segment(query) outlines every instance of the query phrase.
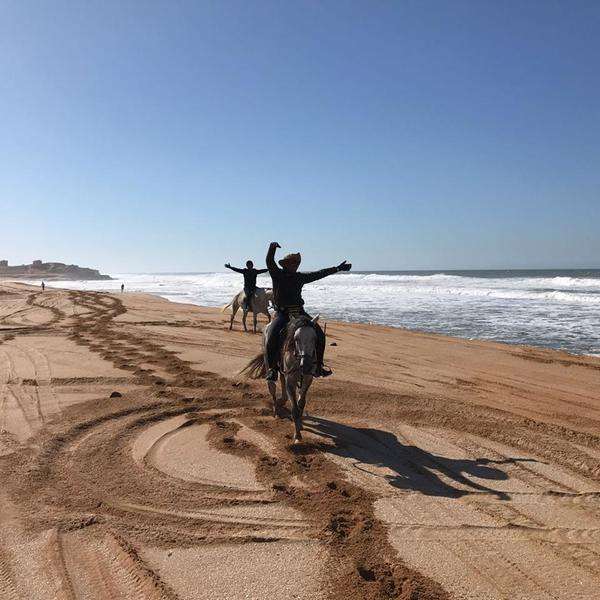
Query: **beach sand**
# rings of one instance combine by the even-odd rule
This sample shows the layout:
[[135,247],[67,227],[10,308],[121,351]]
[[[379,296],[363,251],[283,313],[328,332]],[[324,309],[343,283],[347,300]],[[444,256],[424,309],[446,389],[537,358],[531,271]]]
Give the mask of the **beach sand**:
[[428,335],[379,326],[327,322],[327,360],[336,375],[313,385],[307,407],[305,442],[292,447],[290,420],[272,418],[265,383],[241,378],[238,371],[260,350],[261,336],[227,329],[229,316],[216,309],[177,304],[153,296],[36,289],[19,283],[0,283],[0,599],[34,599],[293,599],[391,598],[414,599],[593,599],[600,587],[600,359],[538,349]]

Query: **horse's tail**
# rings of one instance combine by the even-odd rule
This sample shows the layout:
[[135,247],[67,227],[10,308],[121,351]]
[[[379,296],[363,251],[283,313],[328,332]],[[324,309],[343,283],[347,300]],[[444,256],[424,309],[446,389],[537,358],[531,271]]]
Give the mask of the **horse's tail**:
[[232,300],[226,305],[221,308],[221,312],[224,313],[227,309],[231,307],[234,301]]
[[261,352],[254,357],[239,373],[251,379],[257,379],[264,378],[266,374],[266,369],[263,352]]

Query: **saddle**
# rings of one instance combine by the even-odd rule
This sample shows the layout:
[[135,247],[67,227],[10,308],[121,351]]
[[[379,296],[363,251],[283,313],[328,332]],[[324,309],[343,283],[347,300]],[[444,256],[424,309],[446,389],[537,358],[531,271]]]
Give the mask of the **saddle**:
[[274,308],[276,312],[285,314],[292,320],[303,316],[307,316],[304,310],[303,306],[299,305],[289,306],[284,309],[282,309],[274,305]]

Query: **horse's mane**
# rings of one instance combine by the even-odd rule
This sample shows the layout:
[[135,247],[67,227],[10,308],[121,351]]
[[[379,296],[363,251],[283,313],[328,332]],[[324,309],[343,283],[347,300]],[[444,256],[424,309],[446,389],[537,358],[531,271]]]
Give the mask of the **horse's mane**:
[[314,323],[309,317],[304,315],[300,315],[290,321],[286,327],[285,332],[284,340],[282,346],[282,352],[286,352],[288,350],[293,348],[295,332],[300,328],[304,326],[310,326],[314,328]]

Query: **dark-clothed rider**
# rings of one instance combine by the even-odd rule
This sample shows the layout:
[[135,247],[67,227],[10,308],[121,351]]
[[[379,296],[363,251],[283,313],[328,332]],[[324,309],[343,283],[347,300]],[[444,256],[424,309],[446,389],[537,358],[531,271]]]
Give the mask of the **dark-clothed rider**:
[[256,285],[257,275],[265,273],[269,270],[267,269],[255,269],[252,261],[248,260],[246,263],[246,268],[244,269],[233,267],[228,263],[224,265],[227,268],[243,275],[244,279],[244,289],[245,295],[242,307],[245,310],[250,310],[252,306],[251,302],[256,292]]
[[[278,373],[279,354],[281,334],[291,317],[308,314],[304,311],[304,301],[302,297],[302,289],[304,285],[318,280],[341,271],[349,271],[352,265],[344,261],[340,265],[313,272],[297,272],[302,257],[299,253],[289,254],[279,261],[281,268],[275,263],[275,251],[281,246],[276,242],[272,242],[269,247],[266,263],[272,279],[273,291],[273,303],[276,313],[274,319],[269,327],[266,343],[267,380],[276,381]],[[315,375],[324,377],[331,375],[331,371],[323,367],[323,362],[325,347],[325,336],[321,328],[316,323],[317,341],[317,370]]]

